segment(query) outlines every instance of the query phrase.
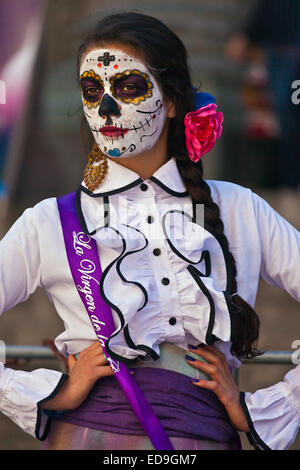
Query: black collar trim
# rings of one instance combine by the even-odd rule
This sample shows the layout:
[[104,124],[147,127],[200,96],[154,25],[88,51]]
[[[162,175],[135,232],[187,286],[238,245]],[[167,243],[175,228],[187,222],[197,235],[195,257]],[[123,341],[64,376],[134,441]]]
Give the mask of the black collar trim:
[[99,197],[108,196],[120,193],[132,188],[140,184],[144,181],[142,178],[138,178],[138,179],[129,184],[117,189],[109,191],[96,193],[91,192],[91,191],[84,186],[80,184],[80,189],[87,194],[92,197]]
[[189,195],[188,191],[180,192],[175,191],[171,189],[154,176],[152,176],[148,179],[152,181],[164,190],[170,194],[177,197],[185,197]]

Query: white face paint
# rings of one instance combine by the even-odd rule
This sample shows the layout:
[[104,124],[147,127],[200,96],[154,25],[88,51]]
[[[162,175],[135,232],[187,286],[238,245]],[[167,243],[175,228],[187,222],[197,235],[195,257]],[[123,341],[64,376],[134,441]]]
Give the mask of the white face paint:
[[80,69],[80,78],[84,113],[93,134],[95,140],[102,152],[109,157],[117,157],[122,158],[134,156],[153,147],[161,135],[166,119],[166,111],[163,101],[163,97],[157,82],[144,63],[135,57],[112,47],[104,49],[94,49],[85,56]]

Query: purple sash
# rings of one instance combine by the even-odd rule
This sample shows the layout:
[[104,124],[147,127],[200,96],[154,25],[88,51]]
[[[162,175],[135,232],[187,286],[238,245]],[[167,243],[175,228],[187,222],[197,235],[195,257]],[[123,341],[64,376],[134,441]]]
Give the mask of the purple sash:
[[118,381],[137,416],[155,448],[159,450],[173,450],[172,445],[160,422],[153,412],[126,365],[110,358],[105,349],[105,341],[114,333],[115,328],[110,308],[100,295],[99,284],[102,273],[96,241],[82,231],[76,212],[75,192],[56,199],[57,201],[68,260],[72,276],[78,292],[88,314],[98,339]]

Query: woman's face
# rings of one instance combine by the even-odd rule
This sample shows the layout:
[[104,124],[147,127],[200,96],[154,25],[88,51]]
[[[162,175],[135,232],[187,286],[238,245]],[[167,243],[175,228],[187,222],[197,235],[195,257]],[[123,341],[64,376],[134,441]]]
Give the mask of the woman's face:
[[95,140],[102,152],[108,157],[127,158],[141,153],[152,148],[159,138],[164,127],[168,114],[162,92],[156,80],[147,67],[140,54],[130,45],[112,44],[91,49],[83,57],[80,69],[80,80],[84,113]]

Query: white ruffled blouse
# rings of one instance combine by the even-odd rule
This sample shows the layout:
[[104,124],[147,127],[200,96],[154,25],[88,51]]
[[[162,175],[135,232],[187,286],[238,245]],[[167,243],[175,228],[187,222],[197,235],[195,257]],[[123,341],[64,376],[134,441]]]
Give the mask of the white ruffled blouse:
[[[83,232],[88,233],[96,240],[103,273],[101,281],[104,298],[111,308],[116,329],[106,345],[111,356],[132,364],[137,359],[152,361],[159,357],[159,345],[166,340],[186,349],[189,344],[213,344],[223,352],[232,367],[240,367],[240,361],[230,353],[232,326],[228,300],[232,293],[231,274],[224,238],[203,224],[203,207],[192,203],[178,171],[175,158],[172,158],[145,181],[136,173],[109,159],[107,175],[97,191],[91,193],[83,183],[77,192],[77,212]],[[0,243],[0,313],[29,298],[38,286],[43,286],[65,325],[65,329],[55,340],[56,346],[64,355],[77,353],[95,341],[95,333],[71,277],[65,250],[56,199],[50,197],[24,212]],[[254,306],[260,275],[271,284],[283,289],[300,302],[300,234],[261,198],[249,189],[231,183],[209,180],[213,199],[218,205],[231,252],[235,258],[237,271],[237,291],[250,305]],[[294,440],[300,424],[300,365],[290,371],[279,384],[253,393],[241,393],[241,401],[248,419],[250,431],[249,436],[258,448],[287,449]],[[0,410],[27,432],[41,439],[45,438],[49,428],[49,418],[40,405],[56,394],[67,377],[57,371],[41,369],[31,372],[13,371],[0,363]]]

